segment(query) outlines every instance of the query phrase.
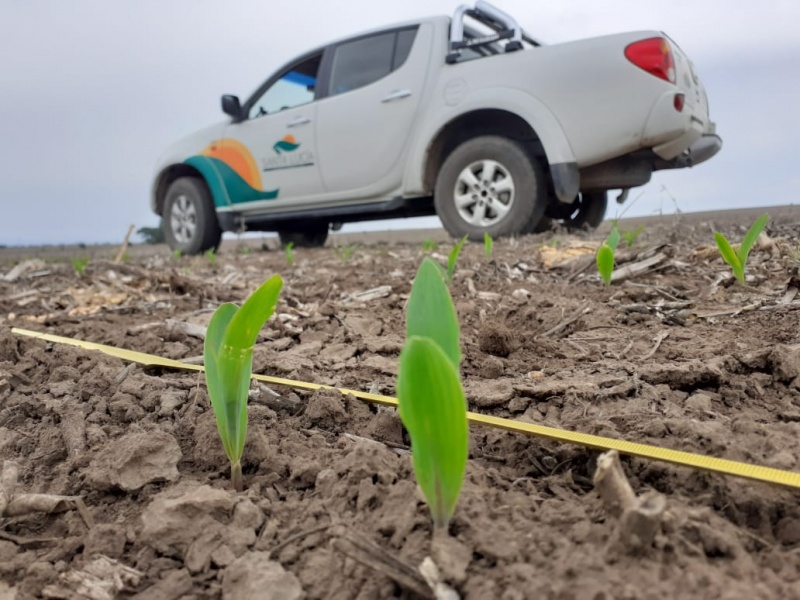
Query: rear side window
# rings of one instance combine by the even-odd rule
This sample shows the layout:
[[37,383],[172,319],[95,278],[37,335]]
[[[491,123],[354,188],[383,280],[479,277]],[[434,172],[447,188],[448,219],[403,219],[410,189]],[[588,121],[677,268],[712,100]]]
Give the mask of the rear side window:
[[363,87],[379,80],[401,66],[409,55],[417,29],[410,29],[379,34],[343,43],[335,48],[331,69],[330,95],[337,95]]
[[415,28],[397,32],[397,37],[393,62],[393,70],[402,66],[408,57],[416,35],[417,29]]

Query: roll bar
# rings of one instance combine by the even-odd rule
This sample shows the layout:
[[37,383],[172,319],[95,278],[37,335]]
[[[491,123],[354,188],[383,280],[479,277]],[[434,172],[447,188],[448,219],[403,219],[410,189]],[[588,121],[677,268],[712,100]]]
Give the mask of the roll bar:
[[[462,49],[491,44],[503,40],[509,40],[505,46],[505,52],[512,52],[523,48],[523,40],[534,45],[539,45],[524,33],[513,17],[484,0],[477,0],[473,9],[465,5],[460,5],[455,11],[451,24],[449,50],[446,60],[449,64],[457,61]],[[464,20],[467,16],[479,21],[495,32],[491,35],[464,40]]]

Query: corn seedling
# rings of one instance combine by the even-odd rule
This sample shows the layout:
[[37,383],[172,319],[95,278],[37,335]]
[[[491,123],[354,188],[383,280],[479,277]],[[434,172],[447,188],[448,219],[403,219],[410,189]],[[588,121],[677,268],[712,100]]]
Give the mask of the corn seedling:
[[620,235],[618,229],[615,225],[605,242],[601,245],[597,252],[596,261],[598,272],[601,278],[606,285],[610,285],[615,261],[615,252],[620,240]]
[[240,308],[229,302],[219,306],[210,320],[204,344],[205,377],[209,395],[216,418],[219,433],[225,453],[231,464],[231,479],[235,489],[240,492],[243,488],[241,460],[246,439],[247,423],[247,402],[252,370],[253,349],[258,333],[274,312],[283,283],[281,278],[275,275],[253,292]]
[[435,251],[438,249],[438,243],[431,239],[427,239],[423,241],[423,252],[427,253]]
[[357,248],[353,245],[349,245],[341,247],[334,249],[337,255],[343,264],[347,264]]
[[71,264],[73,269],[77,276],[81,276],[84,274],[89,261],[89,257],[82,257],[80,258],[71,258]]
[[747,232],[738,248],[734,249],[722,233],[715,232],[715,240],[723,260],[730,266],[733,273],[736,278],[741,284],[745,284],[745,267],[750,252],[753,246],[766,225],[768,218],[768,214],[763,214],[756,220]]
[[491,258],[493,249],[493,239],[489,234],[485,232],[484,235],[484,253],[486,258],[489,259]]
[[636,229],[626,230],[620,233],[621,237],[625,242],[627,247],[630,248],[636,241],[641,233],[644,229],[644,225],[639,225]]
[[214,250],[215,249],[208,249],[205,254],[206,258],[208,262],[209,266],[213,267],[216,263],[216,254]]
[[295,260],[293,248],[294,246],[294,242],[288,242],[284,248],[284,252],[287,264],[290,266],[294,265]]
[[413,284],[407,308],[407,339],[400,356],[397,387],[400,417],[411,438],[413,468],[418,482],[430,509],[435,530],[445,530],[454,512],[463,481],[468,454],[468,430],[465,395],[461,383],[459,369],[461,354],[459,343],[459,326],[455,310],[440,266],[429,258],[424,258]]
[[182,252],[180,249],[176,249],[173,253],[173,258],[174,256],[175,260],[180,260],[182,256]]
[[447,278],[447,282],[452,282],[459,256],[467,240],[467,236],[465,234],[456,244],[451,251],[448,257]]

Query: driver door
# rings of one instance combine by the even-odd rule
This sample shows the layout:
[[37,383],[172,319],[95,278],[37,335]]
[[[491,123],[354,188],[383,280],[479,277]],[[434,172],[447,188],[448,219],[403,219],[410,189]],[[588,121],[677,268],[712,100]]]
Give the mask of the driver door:
[[301,59],[271,78],[265,85],[244,107],[245,120],[227,126],[221,143],[226,152],[241,154],[241,161],[249,163],[247,170],[254,175],[243,187],[240,181],[225,181],[231,201],[238,209],[248,212],[283,206],[300,206],[322,193],[323,188],[316,156],[317,79],[323,52],[318,52]]

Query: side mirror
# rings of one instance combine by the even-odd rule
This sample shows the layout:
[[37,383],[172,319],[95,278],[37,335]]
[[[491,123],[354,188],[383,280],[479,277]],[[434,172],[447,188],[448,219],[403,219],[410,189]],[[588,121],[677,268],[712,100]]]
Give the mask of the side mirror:
[[230,116],[236,121],[242,120],[242,108],[238,96],[232,95],[222,95],[222,109],[224,113]]

